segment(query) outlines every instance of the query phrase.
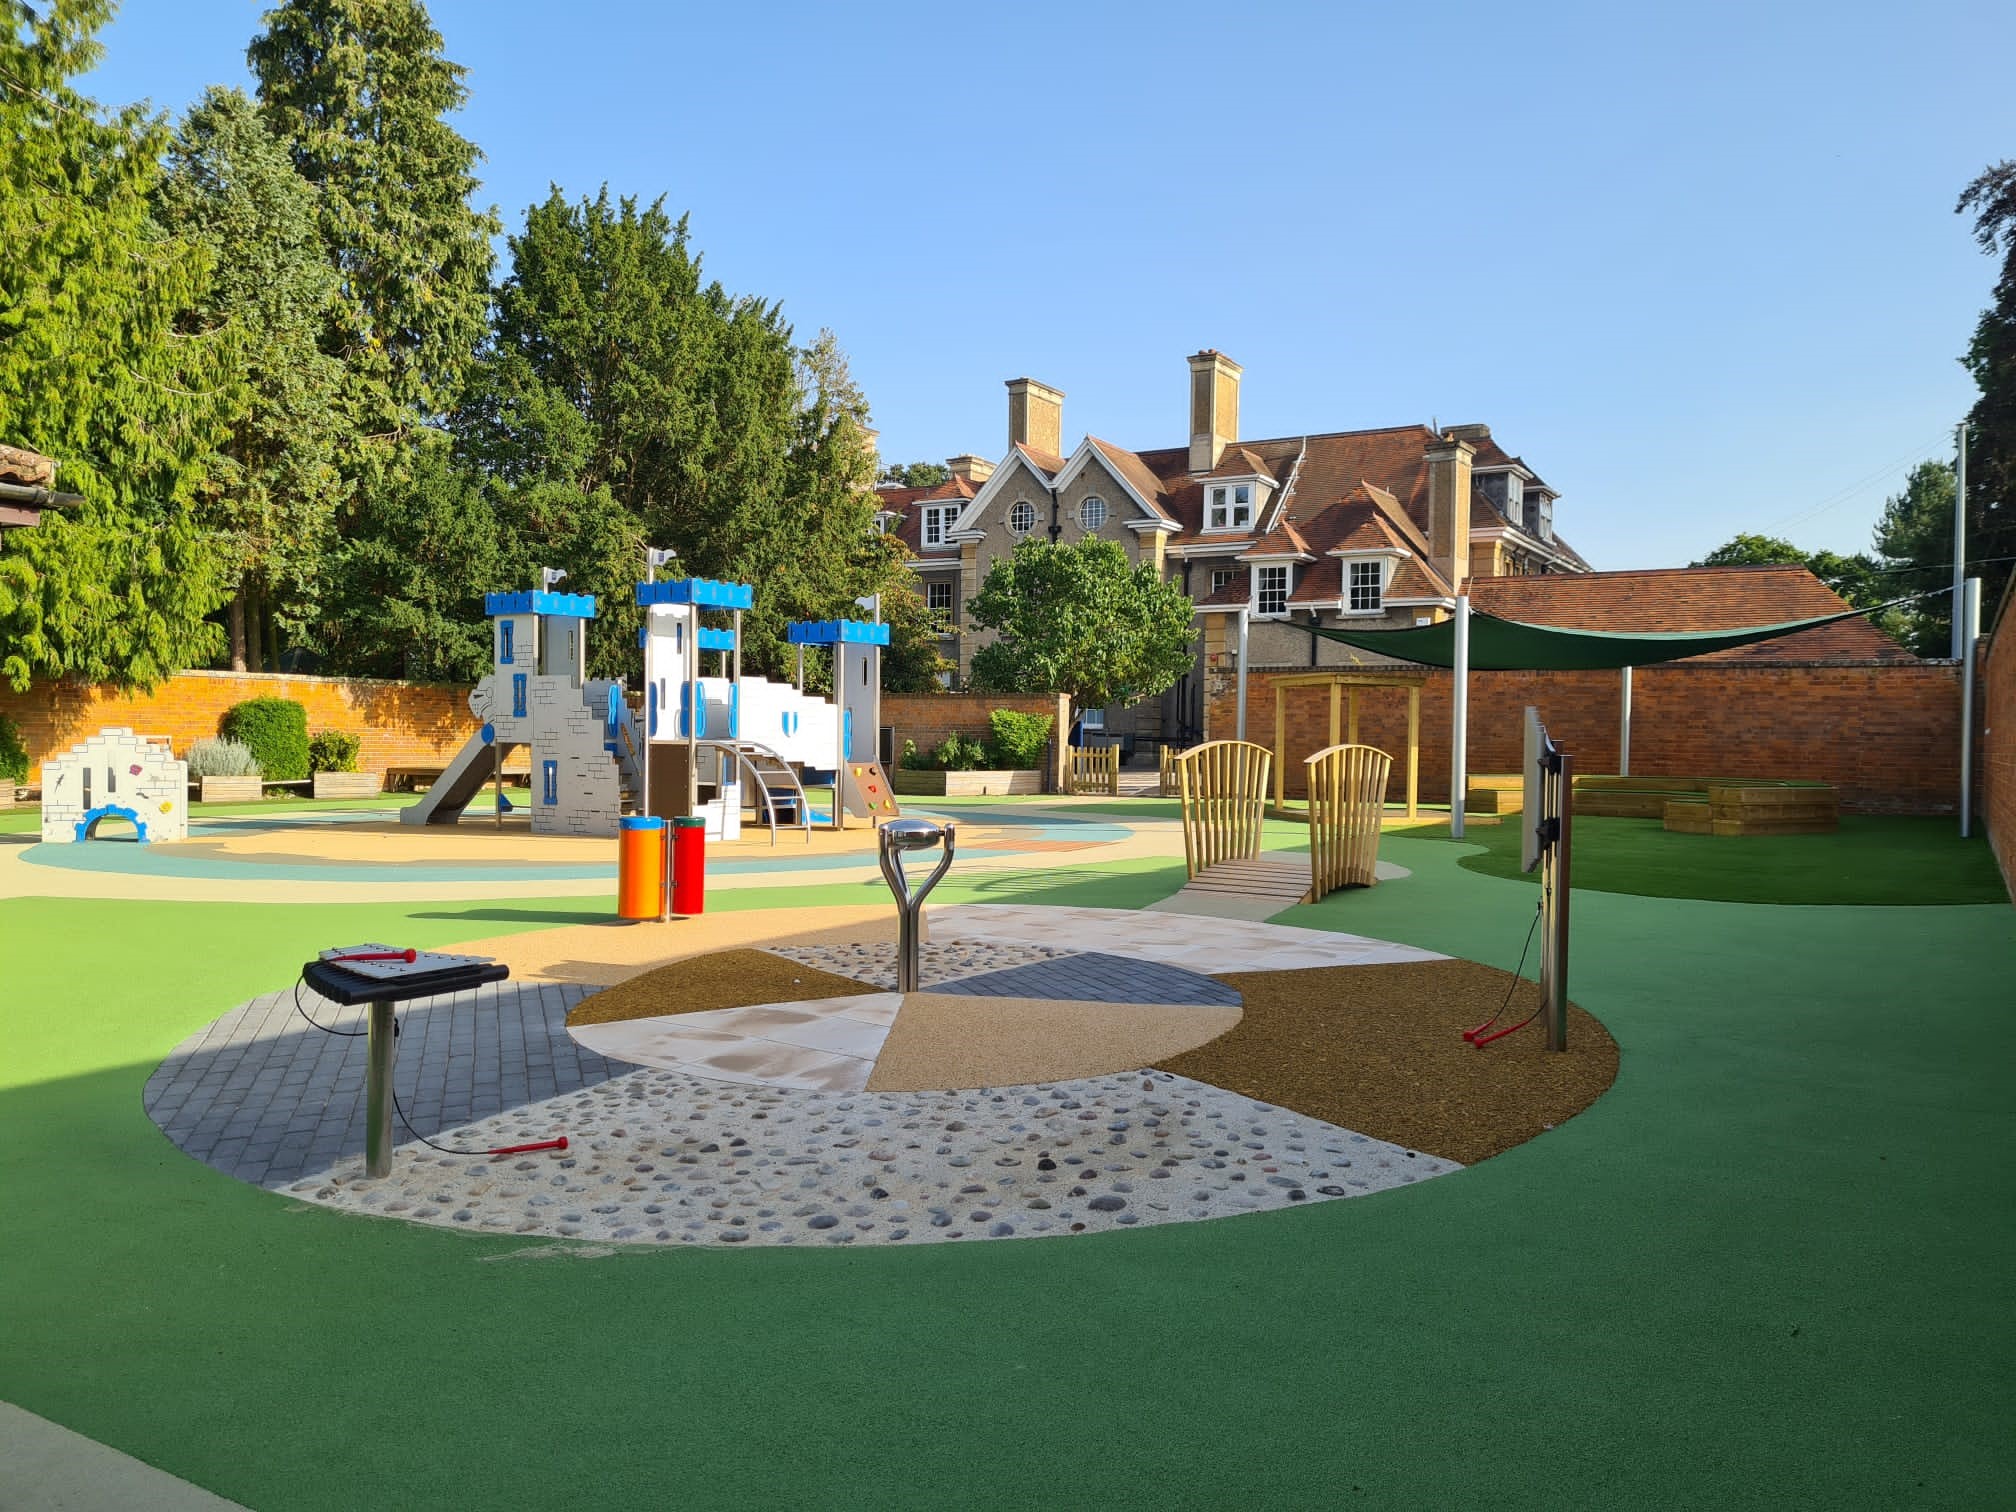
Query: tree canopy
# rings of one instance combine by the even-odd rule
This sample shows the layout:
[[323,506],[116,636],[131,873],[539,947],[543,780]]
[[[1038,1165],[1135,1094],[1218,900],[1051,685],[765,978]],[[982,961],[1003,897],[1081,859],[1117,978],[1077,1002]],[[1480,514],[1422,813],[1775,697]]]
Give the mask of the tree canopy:
[[1049,692],[1067,695],[1080,708],[1135,702],[1167,690],[1193,665],[1194,604],[1175,584],[1161,581],[1151,564],[1131,565],[1121,545],[1092,536],[1066,545],[1030,538],[1021,541],[1010,557],[997,561],[968,607],[968,620],[976,629],[997,631],[997,639],[973,654],[971,684],[982,692]]
[[0,435],[60,460],[64,488],[84,497],[80,509],[51,514],[39,529],[9,532],[0,548],[0,672],[16,689],[50,676],[147,685],[218,654],[224,637],[208,617],[226,598],[224,556],[200,518],[197,501],[238,396],[225,333],[184,330],[212,275],[204,248],[161,227],[150,210],[171,140],[165,122],[137,106],[105,110],[71,85],[101,54],[95,35],[110,14],[109,0],[58,0],[40,11],[9,0],[0,34],[0,315]]
[[1980,394],[1968,416],[1967,555],[1971,570],[1982,576],[1984,614],[1992,616],[2016,570],[2016,482],[2016,161],[2005,160],[1982,172],[1961,194],[1955,212],[1974,215],[1974,235],[1983,252],[2001,260],[1988,307],[1983,310],[1963,361],[1976,383]]

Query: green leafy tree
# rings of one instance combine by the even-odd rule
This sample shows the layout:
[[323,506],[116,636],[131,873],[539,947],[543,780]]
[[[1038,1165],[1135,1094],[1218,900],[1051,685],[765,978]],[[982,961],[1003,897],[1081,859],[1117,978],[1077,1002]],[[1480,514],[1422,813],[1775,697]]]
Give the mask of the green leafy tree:
[[925,488],[934,487],[949,481],[952,475],[944,465],[935,462],[919,461],[906,464],[892,464],[884,468],[877,481],[884,484],[893,484],[907,488]]
[[458,464],[444,438],[419,447],[412,463],[380,489],[367,490],[359,499],[356,529],[335,547],[325,569],[329,610],[325,647],[331,662],[352,673],[428,681],[472,681],[491,670],[490,628],[483,607],[484,594],[528,586],[482,481]]
[[[903,573],[900,544],[876,536],[865,406],[830,335],[800,350],[776,305],[705,284],[683,220],[606,192],[572,204],[556,189],[509,242],[511,271],[496,293],[495,331],[454,427],[466,457],[487,481],[523,553],[569,567],[575,586],[609,584],[610,599],[591,633],[591,663],[606,670],[634,668],[636,615],[627,586],[640,574],[642,543],[675,548],[684,573],[759,584],[756,608],[744,617],[745,661],[752,671],[783,674],[794,660],[783,638],[786,621],[851,614],[857,600],[889,587]],[[583,510],[598,517],[595,528],[560,542],[555,529]]]
[[0,437],[58,458],[64,487],[86,501],[75,511],[53,512],[39,528],[9,532],[0,548],[0,672],[17,690],[48,676],[146,686],[219,653],[223,632],[206,618],[227,598],[222,563],[199,519],[196,494],[237,399],[225,336],[177,330],[203,296],[210,268],[202,248],[163,232],[149,212],[170,138],[165,123],[136,105],[106,111],[70,85],[102,52],[94,37],[110,12],[109,0],[54,0],[38,10],[18,0],[0,0]]
[[246,379],[230,427],[199,491],[203,517],[228,550],[233,592],[228,618],[232,667],[259,670],[280,651],[272,627],[296,637],[316,619],[321,560],[333,542],[335,513],[347,490],[338,462],[345,433],[342,366],[317,348],[323,316],[336,286],[335,271],[324,258],[316,221],[317,197],[267,130],[253,102],[240,91],[212,87],[186,117],[168,156],[168,175],[157,194],[157,217],[174,233],[206,249],[216,271],[197,312],[202,326],[225,333]]
[[941,676],[953,670],[955,664],[942,657],[939,650],[939,618],[926,607],[912,575],[906,574],[893,580],[881,595],[881,614],[891,631],[891,642],[881,656],[882,686],[885,692],[911,694],[941,691]]
[[482,153],[445,120],[466,101],[465,69],[442,56],[443,41],[419,0],[287,0],[264,16],[265,29],[247,50],[265,120],[303,178],[318,190],[317,217],[326,257],[337,275],[321,335],[322,350],[343,362],[360,437],[379,446],[358,458],[366,467],[396,461],[413,425],[451,409],[485,326],[496,216],[471,205]]
[[1921,601],[1902,608],[1900,639],[1919,656],[1944,657],[1951,654],[1950,591],[1951,573],[1955,476],[1953,466],[1942,461],[1926,461],[1913,468],[1903,492],[1888,499],[1874,533],[1874,547],[1886,566],[1883,580],[1892,598],[1913,594],[1927,595]]
[[1136,702],[1166,690],[1193,665],[1194,648],[1193,602],[1173,584],[1160,580],[1151,565],[1133,566],[1119,543],[1089,537],[1067,545],[1025,538],[1008,558],[996,562],[967,608],[970,624],[998,633],[998,639],[974,653],[971,684],[979,691],[1005,693],[1049,692],[1066,695],[1078,709]]
[[1963,362],[1974,378],[1980,394],[1967,419],[1969,438],[1966,512],[1968,561],[1983,580],[1984,615],[1993,616],[2016,569],[2016,481],[2016,161],[2004,161],[1983,172],[1962,193],[1955,211],[1974,214],[1974,236],[1984,252],[2001,260],[1989,307],[1982,312]]

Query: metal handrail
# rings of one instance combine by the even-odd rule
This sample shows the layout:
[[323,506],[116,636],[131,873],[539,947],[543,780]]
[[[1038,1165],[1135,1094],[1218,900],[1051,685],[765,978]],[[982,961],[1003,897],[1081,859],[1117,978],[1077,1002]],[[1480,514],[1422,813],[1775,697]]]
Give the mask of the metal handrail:
[[798,826],[804,830],[809,846],[811,833],[808,801],[795,772],[773,749],[754,741],[700,739],[697,743],[700,747],[713,748],[734,758],[740,770],[744,772],[761,795],[764,818],[768,826],[773,847],[778,839],[775,805],[764,777],[752,760],[752,756],[760,756],[774,763],[789,779],[797,798]]

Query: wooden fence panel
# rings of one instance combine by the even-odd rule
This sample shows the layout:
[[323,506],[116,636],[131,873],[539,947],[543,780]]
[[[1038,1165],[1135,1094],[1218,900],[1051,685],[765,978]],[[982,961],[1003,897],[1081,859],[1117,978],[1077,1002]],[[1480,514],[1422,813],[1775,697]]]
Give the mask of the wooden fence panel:
[[1192,748],[1175,758],[1188,872],[1193,879],[1208,866],[1227,860],[1257,857],[1273,752],[1264,746],[1242,741],[1212,741]]
[[1386,786],[1391,764],[1391,755],[1374,747],[1340,743],[1318,751],[1306,759],[1312,884],[1310,902],[1344,886],[1374,886]]
[[1119,795],[1119,769],[1121,748],[1116,745],[1086,748],[1076,747],[1067,748],[1065,771],[1065,792],[1075,795]]

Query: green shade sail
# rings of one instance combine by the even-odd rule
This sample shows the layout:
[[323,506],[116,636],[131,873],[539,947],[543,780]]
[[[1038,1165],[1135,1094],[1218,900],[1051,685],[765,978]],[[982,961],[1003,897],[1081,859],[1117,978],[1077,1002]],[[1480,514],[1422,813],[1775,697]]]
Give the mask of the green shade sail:
[[[1852,609],[1832,614],[1769,625],[1701,632],[1630,633],[1583,630],[1517,622],[1473,610],[1470,617],[1469,664],[1473,671],[1613,669],[1669,662],[1777,638],[1878,611]],[[1397,659],[1435,667],[1454,666],[1455,620],[1402,630],[1360,631],[1303,625],[1312,635]]]

